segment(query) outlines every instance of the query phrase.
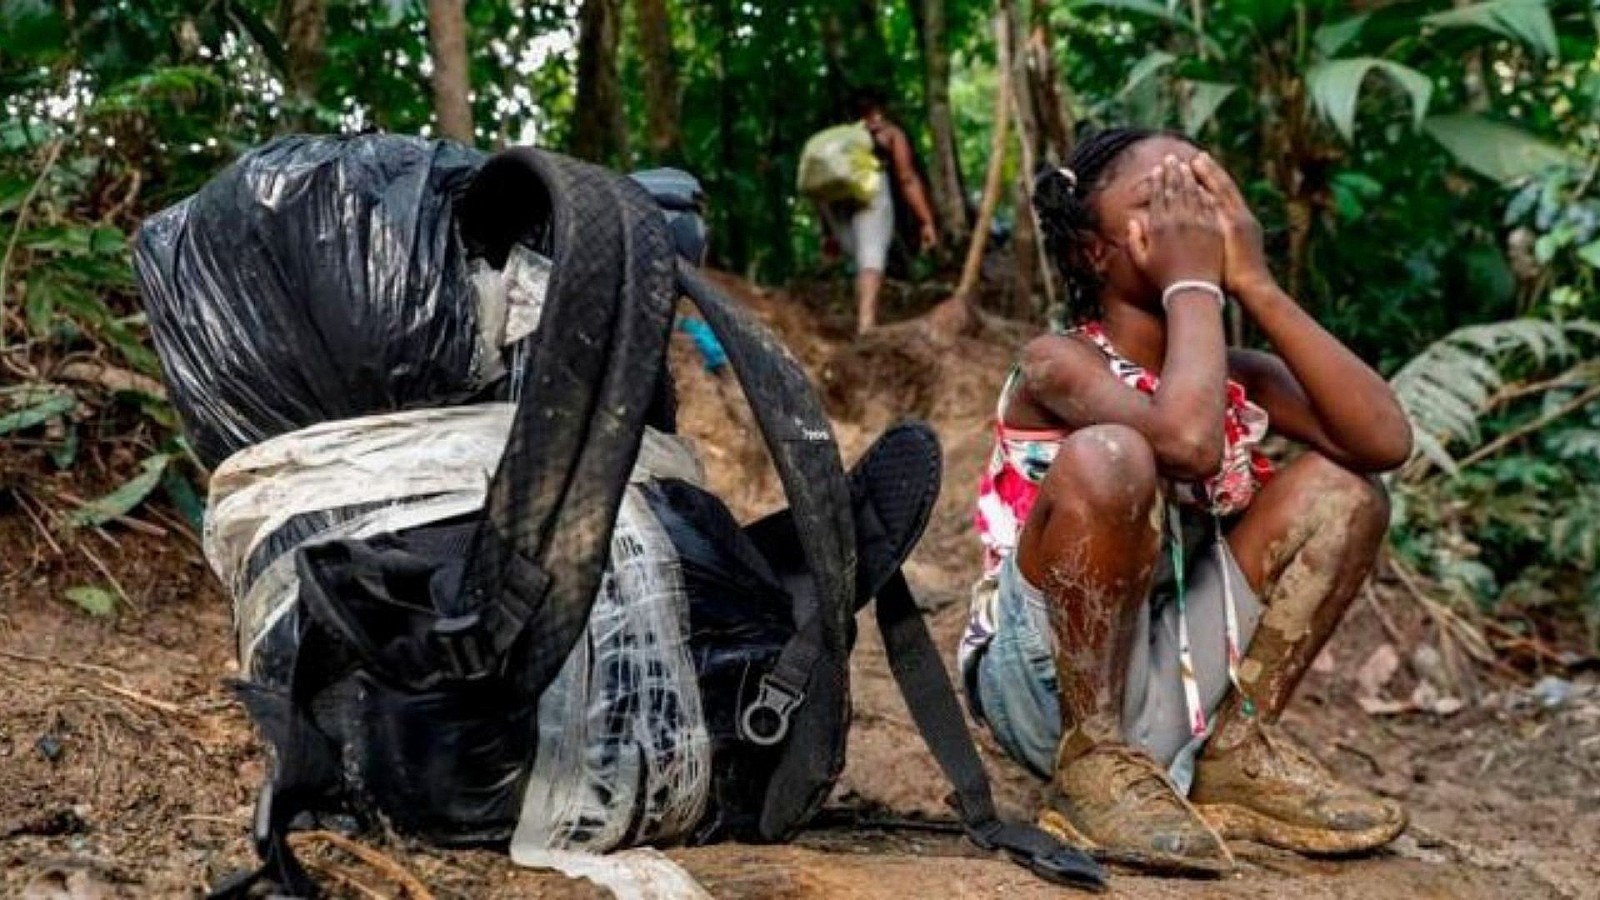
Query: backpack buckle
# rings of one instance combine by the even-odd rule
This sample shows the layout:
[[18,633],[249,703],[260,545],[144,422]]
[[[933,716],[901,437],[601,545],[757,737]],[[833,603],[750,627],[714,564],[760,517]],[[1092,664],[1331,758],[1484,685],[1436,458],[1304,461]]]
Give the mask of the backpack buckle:
[[738,732],[742,740],[761,746],[773,746],[783,741],[789,731],[791,714],[805,699],[805,692],[795,689],[767,674],[760,679],[758,694],[755,700],[745,708],[738,721]]
[[459,681],[476,681],[488,676],[492,671],[493,647],[476,612],[460,616],[441,618],[434,623],[427,636],[429,645],[435,650],[436,659],[441,665],[445,679]]

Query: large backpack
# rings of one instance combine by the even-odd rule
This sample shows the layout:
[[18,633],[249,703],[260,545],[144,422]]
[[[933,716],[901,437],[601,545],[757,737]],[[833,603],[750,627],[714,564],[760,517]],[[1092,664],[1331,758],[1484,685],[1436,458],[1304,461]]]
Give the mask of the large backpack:
[[[449,144],[371,135],[361,138],[283,138],[244,157],[191,198],[145,223],[135,256],[156,345],[186,432],[208,463],[352,420],[474,415],[466,405],[497,403],[506,443],[475,507],[371,534],[339,528],[373,510],[361,503],[270,522],[239,567],[245,582],[291,568],[291,601],[252,626],[264,637],[239,688],[246,707],[275,752],[259,801],[254,839],[262,866],[219,885],[218,896],[244,896],[265,884],[296,896],[317,892],[284,838],[307,815],[346,814],[444,844],[506,844],[533,774],[538,710],[594,613],[626,496],[638,489],[675,546],[696,631],[718,635],[693,649],[713,758],[712,797],[694,838],[784,841],[814,817],[842,770],[849,717],[848,664],[856,610],[874,598],[891,666],[926,741],[955,788],[956,805],[970,838],[1060,883],[1099,887],[1104,877],[1092,859],[1028,825],[1001,823],[946,673],[899,567],[920,535],[939,489],[938,445],[925,425],[892,428],[846,477],[827,418],[801,369],[778,341],[693,267],[674,258],[662,213],[641,186],[611,172],[530,147],[485,158]],[[672,406],[664,352],[678,296],[687,295],[720,339],[747,394],[791,505],[782,512],[741,528],[716,497],[679,477],[628,486],[649,427],[671,431]],[[467,274],[471,258],[504,267],[522,246],[551,260],[539,324],[500,360],[485,359]]]

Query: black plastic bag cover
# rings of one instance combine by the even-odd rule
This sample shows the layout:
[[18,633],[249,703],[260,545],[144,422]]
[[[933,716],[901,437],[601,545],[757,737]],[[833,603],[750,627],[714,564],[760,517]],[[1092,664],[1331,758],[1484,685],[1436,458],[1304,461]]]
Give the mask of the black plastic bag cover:
[[260,440],[320,422],[400,409],[461,403],[482,389],[473,375],[481,352],[464,251],[455,234],[452,204],[485,157],[458,145],[407,137],[369,135],[354,137],[284,136],[242,157],[192,197],[148,220],[138,235],[135,260],[169,392],[197,453],[209,466]]

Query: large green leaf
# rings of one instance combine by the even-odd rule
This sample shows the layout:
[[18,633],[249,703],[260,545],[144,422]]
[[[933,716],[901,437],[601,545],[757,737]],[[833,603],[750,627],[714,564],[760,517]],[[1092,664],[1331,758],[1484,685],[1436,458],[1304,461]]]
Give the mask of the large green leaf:
[[1202,81],[1190,81],[1185,84],[1186,89],[1180,109],[1183,131],[1191,137],[1195,137],[1214,116],[1218,108],[1236,89],[1236,85],[1218,82]]
[[1382,72],[1407,93],[1411,102],[1414,124],[1420,126],[1426,114],[1433,87],[1427,76],[1410,67],[1375,57],[1347,58],[1320,63],[1307,72],[1306,81],[1313,104],[1335,127],[1347,141],[1353,140],[1355,112],[1362,86],[1369,74],[1374,71]]
[[1524,44],[1539,54],[1552,57],[1559,55],[1557,36],[1550,12],[1544,0],[1489,0],[1482,2],[1425,16],[1422,21],[1427,24],[1442,28],[1476,27],[1488,30]]
[[1520,129],[1492,121],[1479,116],[1462,114],[1430,117],[1423,124],[1424,130],[1449,151],[1461,165],[1496,181],[1510,183],[1555,167],[1574,165],[1574,159],[1564,150]]
[[157,454],[146,459],[141,465],[139,473],[115,490],[86,504],[83,508],[73,513],[72,520],[79,525],[100,525],[119,516],[125,515],[140,504],[161,482],[163,474],[171,458],[168,454]]

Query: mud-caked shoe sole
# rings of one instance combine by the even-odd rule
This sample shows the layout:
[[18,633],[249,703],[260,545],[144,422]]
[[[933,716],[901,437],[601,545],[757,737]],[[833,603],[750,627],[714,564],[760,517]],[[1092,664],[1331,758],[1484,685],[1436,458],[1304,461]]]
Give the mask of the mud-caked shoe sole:
[[1403,810],[1397,810],[1398,819],[1363,829],[1343,830],[1306,826],[1285,822],[1244,806],[1226,803],[1202,804],[1196,803],[1195,808],[1211,827],[1228,840],[1249,841],[1307,855],[1351,855],[1374,851],[1394,841],[1408,827],[1408,817]]
[[1093,840],[1076,828],[1064,814],[1052,809],[1045,809],[1038,815],[1037,824],[1039,828],[1066,843],[1084,848],[1097,860],[1106,864],[1150,874],[1200,878],[1222,878],[1235,872],[1235,862],[1221,835],[1207,822],[1205,826],[1215,842],[1218,852],[1215,856],[1198,856],[1170,853],[1150,848],[1108,847]]

